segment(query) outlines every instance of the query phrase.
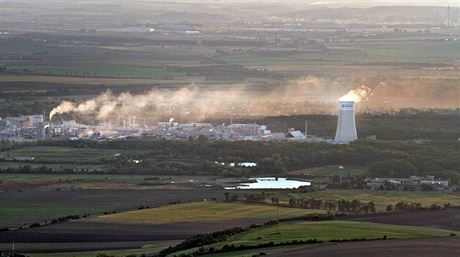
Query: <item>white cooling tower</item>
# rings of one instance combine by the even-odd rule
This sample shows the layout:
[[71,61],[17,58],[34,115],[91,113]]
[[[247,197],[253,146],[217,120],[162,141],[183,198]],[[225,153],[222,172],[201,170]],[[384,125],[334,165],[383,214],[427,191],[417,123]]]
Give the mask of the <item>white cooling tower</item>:
[[355,123],[355,119],[354,102],[352,101],[339,101],[339,108],[338,121],[336,133],[334,141],[336,143],[345,144],[357,140],[357,135]]

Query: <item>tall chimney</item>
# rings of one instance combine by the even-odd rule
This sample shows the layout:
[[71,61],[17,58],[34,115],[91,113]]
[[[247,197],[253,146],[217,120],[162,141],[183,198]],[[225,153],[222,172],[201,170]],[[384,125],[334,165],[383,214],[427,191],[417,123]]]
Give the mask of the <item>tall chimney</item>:
[[308,133],[307,134],[308,130],[308,123],[306,119],[305,121],[305,125],[304,136],[307,137]]
[[346,144],[351,142],[357,140],[357,135],[355,122],[355,118],[354,101],[339,101],[339,108],[338,121],[336,133],[334,141],[336,143],[342,144]]

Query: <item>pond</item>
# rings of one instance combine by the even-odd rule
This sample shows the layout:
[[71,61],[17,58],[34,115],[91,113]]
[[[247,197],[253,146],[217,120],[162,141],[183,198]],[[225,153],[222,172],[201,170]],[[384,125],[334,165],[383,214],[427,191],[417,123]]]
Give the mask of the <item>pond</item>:
[[297,188],[301,186],[310,186],[311,182],[300,181],[298,180],[293,180],[285,178],[265,177],[261,178],[250,178],[251,182],[240,183],[234,187],[228,187],[225,189],[293,189]]

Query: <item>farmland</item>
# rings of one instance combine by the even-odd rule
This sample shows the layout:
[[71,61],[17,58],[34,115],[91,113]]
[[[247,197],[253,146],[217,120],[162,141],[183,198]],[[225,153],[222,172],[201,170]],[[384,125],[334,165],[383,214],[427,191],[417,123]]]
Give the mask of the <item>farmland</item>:
[[433,204],[441,205],[445,203],[450,203],[455,206],[460,205],[460,194],[456,193],[430,192],[409,192],[387,191],[373,191],[351,190],[328,190],[326,191],[321,191],[302,194],[292,194],[291,197],[311,197],[326,200],[342,199],[347,200],[351,200],[355,199],[364,202],[372,201],[376,204],[378,209],[383,211],[386,206],[390,204],[393,205],[398,202],[415,202],[420,203],[427,208]]
[[290,256],[297,257],[309,256],[326,257],[346,257],[363,256],[383,257],[388,255],[393,256],[423,257],[440,256],[451,256],[460,250],[459,243],[460,242],[459,238],[426,238],[422,239],[395,240],[360,242],[356,242],[345,244],[328,244],[311,247],[306,247],[300,250],[286,251],[286,252],[274,254],[273,256],[278,257]]
[[445,236],[449,236],[452,231],[428,228],[392,225],[363,222],[335,221],[324,221],[320,222],[302,222],[282,223],[278,225],[268,226],[235,235],[221,244],[248,245],[256,245],[263,242],[271,242],[278,243],[296,240],[304,240],[315,239],[324,241],[360,238],[372,239],[375,238],[381,238],[385,235],[390,238],[417,238]]
[[224,60],[230,63],[248,66],[263,66],[267,65],[280,66],[322,66],[333,65],[337,66],[356,65],[380,65],[384,64],[397,66],[404,65],[417,65],[446,64],[453,64],[460,56],[457,54],[451,55],[460,51],[458,44],[454,42],[441,43],[437,41],[419,42],[414,42],[410,40],[399,42],[382,40],[380,41],[342,42],[325,44],[326,50],[320,51],[289,55],[281,57],[274,55],[273,56],[261,54],[249,54],[225,57]]
[[[105,251],[117,257],[152,255],[181,244],[188,246],[168,255],[200,251],[211,257],[289,256],[342,257],[385,257],[389,256],[430,257],[458,256],[460,251],[460,118],[460,9],[456,3],[440,3],[436,0],[366,1],[262,1],[195,0],[191,1],[100,0],[96,1],[8,0],[1,3],[0,50],[0,257],[15,245],[15,251],[34,257],[94,257]],[[337,123],[337,99],[362,85],[370,90],[355,106],[358,140],[349,144],[329,144],[335,136]],[[235,124],[260,124],[255,140],[216,139],[217,129],[186,134],[187,126],[176,131],[184,137],[168,133],[157,133],[170,118],[169,124],[211,123],[213,128]],[[311,186],[294,189],[226,189],[264,177],[311,182]],[[395,179],[406,182],[411,176],[449,183],[447,187],[373,187],[369,181]],[[27,122],[27,114],[45,116],[43,122]],[[306,135],[305,141],[287,137],[293,130]],[[84,125],[68,130],[64,121],[72,121]],[[63,107],[50,121],[49,114],[57,106]],[[240,166],[245,162],[256,163],[251,167]]]
[[69,161],[67,162],[78,163],[78,161],[97,162],[102,158],[112,158],[114,153],[123,153],[123,151],[113,150],[85,149],[80,149],[61,147],[47,147],[38,146],[36,147],[24,148],[1,152],[3,157],[32,156],[36,158],[39,163],[56,162],[59,160],[62,162]]
[[[178,242],[179,241],[167,241],[161,242],[150,243],[142,246],[143,247],[129,249],[129,244],[126,244],[127,249],[110,250],[110,246],[105,246],[106,252],[110,252],[112,254],[116,257],[121,257],[134,254],[138,255],[147,254],[151,254],[159,251],[165,248]],[[72,249],[79,249],[77,248],[67,248],[67,253],[65,248],[61,250],[63,251],[56,253],[31,253],[26,255],[33,257],[93,257],[102,252],[100,251],[73,252]],[[20,244],[15,247],[20,251],[22,247],[30,249],[30,246],[24,244]],[[62,245],[57,244],[56,248],[57,247],[61,247]],[[36,250],[40,250],[39,245]]]
[[174,205],[158,208],[113,214],[99,217],[91,220],[97,222],[104,222],[130,224],[159,224],[189,222],[202,222],[227,220],[248,219],[265,219],[272,220],[282,218],[301,216],[311,213],[324,212],[322,211],[297,209],[295,208],[286,208],[262,205],[253,205],[237,203],[196,202],[188,204]]
[[130,67],[113,67],[109,68],[105,67],[73,67],[51,66],[14,66],[7,69],[6,71],[12,73],[22,73],[25,75],[60,75],[69,76],[69,75],[85,77],[119,77],[124,78],[128,77],[139,78],[162,78],[179,76],[183,76],[183,73],[178,73],[162,69],[154,68]]
[[[254,247],[261,246],[258,250],[263,253],[264,245],[268,243],[274,245],[282,245],[291,242],[305,242],[309,240],[318,240],[324,242],[338,240],[346,240],[359,239],[363,240],[380,239],[424,238],[437,237],[450,237],[453,231],[430,228],[406,226],[347,221],[318,221],[314,222],[302,221],[295,221],[293,222],[284,222],[272,225],[267,225],[249,230],[230,236],[225,241],[205,246],[214,249],[221,249],[226,245],[232,245],[237,249],[242,246],[247,247]],[[196,248],[175,252],[174,254],[188,253],[197,251],[197,247]]]
[[123,210],[132,210],[142,206],[152,206],[152,207],[165,205],[170,202],[180,201],[187,202],[193,200],[201,200],[214,197],[220,199],[224,196],[221,191],[193,189],[184,190],[180,189],[162,189],[136,190],[120,189],[121,184],[118,189],[106,190],[39,190],[25,190],[21,192],[14,191],[0,192],[0,212],[3,217],[1,221],[2,227],[11,227],[20,226],[25,223],[29,225],[32,223],[48,221],[52,219],[69,215],[97,214],[101,214],[106,211]]

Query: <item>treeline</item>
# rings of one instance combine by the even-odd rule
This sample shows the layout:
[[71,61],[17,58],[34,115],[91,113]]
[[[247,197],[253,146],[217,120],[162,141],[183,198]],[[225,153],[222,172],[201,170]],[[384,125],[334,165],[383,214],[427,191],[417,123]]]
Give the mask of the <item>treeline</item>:
[[291,207],[297,207],[311,209],[324,209],[332,211],[336,211],[345,213],[362,214],[372,214],[376,213],[376,206],[372,201],[367,203],[362,203],[358,200],[354,199],[350,201],[351,200],[346,200],[342,199],[337,201],[327,201],[320,199],[311,198],[303,199],[292,199],[292,198],[288,200]]
[[[279,176],[288,171],[328,165],[356,165],[369,167],[368,176],[379,177],[408,177],[412,175],[430,175],[447,179],[456,184],[460,179],[460,142],[437,142],[422,144],[398,141],[358,141],[348,145],[334,145],[323,143],[275,142],[255,142],[241,141],[237,142],[197,140],[179,141],[144,139],[130,139],[99,142],[95,141],[65,141],[57,140],[41,141],[34,143],[14,143],[3,141],[0,145],[0,157],[1,152],[23,147],[38,146],[46,146],[67,147],[91,149],[111,149],[124,150],[122,155],[118,157],[109,156],[95,160],[90,160],[91,164],[105,164],[105,171],[73,169],[57,170],[50,169],[46,164],[81,164],[87,161],[83,157],[76,163],[69,163],[69,160],[50,160],[49,163],[38,160],[34,161],[35,164],[42,164],[44,167],[32,168],[26,165],[22,167],[3,169],[2,172],[15,173],[27,172],[46,173],[60,172],[65,173],[112,173],[116,174],[181,175],[217,174],[225,176],[246,176],[269,175]],[[257,162],[257,167],[248,168],[228,165],[229,163],[246,162],[244,161]],[[348,181],[352,184],[357,184],[361,179],[356,177],[356,181]],[[336,188],[343,186],[337,183]],[[133,160],[142,160],[134,163]]]
[[[369,175],[386,177],[390,176],[401,177],[407,177],[411,175],[433,175],[439,177],[449,178],[455,181],[459,180],[460,168],[460,142],[428,143],[424,144],[396,141],[358,141],[348,145],[334,145],[322,143],[274,142],[252,142],[242,141],[238,142],[197,140],[193,141],[145,140],[134,140],[125,140],[99,142],[93,141],[40,141],[36,145],[49,146],[59,146],[81,148],[120,149],[137,151],[123,155],[118,159],[110,161],[119,172],[146,173],[158,174],[160,170],[169,170],[175,174],[187,173],[191,170],[200,174],[215,174],[215,172],[239,176],[243,171],[253,175],[260,174],[281,174],[286,171],[328,165],[352,165],[369,166]],[[251,168],[233,167],[216,165],[214,162],[238,162],[249,161],[257,163],[257,167]],[[132,164],[128,159],[139,159],[144,161],[138,164]]]
[[[224,192],[224,201],[229,202],[234,202],[239,201],[248,203],[269,204],[279,206],[299,208],[310,209],[318,209],[326,210],[330,213],[351,214],[355,215],[362,214],[374,214],[378,212],[375,204],[373,201],[367,202],[362,202],[356,199],[348,200],[344,199],[326,200],[311,197],[309,198],[290,198],[286,201],[281,201],[278,197],[267,195],[263,192],[256,194],[248,194],[240,195],[237,193]],[[385,209],[386,212],[399,211],[430,210],[438,210],[452,207],[450,203],[444,203],[442,206],[434,203],[427,207],[417,202],[407,202],[401,201],[394,204],[389,204]]]
[[[390,114],[386,113],[377,114],[373,113],[364,113],[356,115],[356,122],[359,138],[365,138],[371,136],[375,136],[381,140],[411,140],[418,139],[441,140],[457,140],[460,136],[460,110],[431,110],[403,109],[397,113]],[[287,131],[288,128],[294,128],[303,131],[305,127],[305,121],[308,120],[308,134],[331,138],[334,137],[337,124],[337,116],[333,115],[295,115],[291,116],[283,116],[267,117],[257,120],[258,123],[267,125],[273,131]],[[254,120],[246,119],[242,119],[241,122],[254,122]]]

